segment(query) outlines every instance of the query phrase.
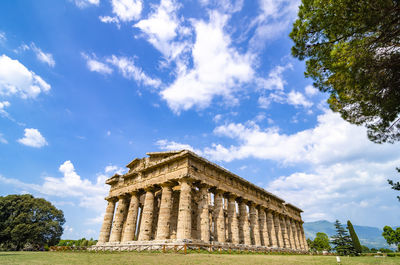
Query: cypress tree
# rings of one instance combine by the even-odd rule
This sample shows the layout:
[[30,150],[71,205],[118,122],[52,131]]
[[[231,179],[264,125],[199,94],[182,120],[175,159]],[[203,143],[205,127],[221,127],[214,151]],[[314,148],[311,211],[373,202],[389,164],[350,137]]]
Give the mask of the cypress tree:
[[362,248],[358,237],[353,227],[353,226],[349,219],[347,222],[347,228],[350,234],[350,235],[354,249],[356,253],[362,253]]

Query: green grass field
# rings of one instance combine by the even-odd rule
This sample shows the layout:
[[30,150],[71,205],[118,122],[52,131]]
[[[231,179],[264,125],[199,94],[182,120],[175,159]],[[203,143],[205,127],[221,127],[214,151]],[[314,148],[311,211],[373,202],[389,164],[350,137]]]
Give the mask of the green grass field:
[[[129,252],[99,253],[77,252],[0,252],[0,265],[16,264],[20,265],[49,264],[109,264],[138,264],[142,265],[151,264],[155,264],[159,265],[166,264],[178,265],[183,264],[240,264],[238,265],[269,264],[277,265],[286,264],[300,265],[321,264],[337,264],[335,256],[280,255],[254,255],[236,254],[232,255],[224,254],[179,254],[169,253],[165,254],[159,253],[145,253]],[[382,258],[370,257],[341,257],[341,265],[382,264],[400,264],[400,257],[386,257]]]

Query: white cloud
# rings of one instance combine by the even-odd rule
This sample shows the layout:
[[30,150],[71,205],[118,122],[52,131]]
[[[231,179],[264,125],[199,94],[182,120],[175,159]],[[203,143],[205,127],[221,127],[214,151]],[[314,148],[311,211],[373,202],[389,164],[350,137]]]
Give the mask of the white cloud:
[[179,26],[180,23],[175,13],[178,8],[178,4],[174,1],[170,0],[161,0],[160,5],[151,13],[147,19],[143,19],[134,25],[145,33],[148,41],[168,59],[174,59],[184,50],[188,43],[182,42],[178,43],[173,41],[177,36],[179,31],[180,35],[185,35],[188,33],[186,28]]
[[112,23],[116,24],[119,29],[120,27],[120,22],[118,18],[117,17],[103,16],[99,16],[100,21],[104,23]]
[[127,22],[139,19],[141,14],[142,8],[142,1],[140,0],[113,0],[111,1],[112,5],[112,12],[116,15],[117,15],[120,21]]
[[125,78],[132,79],[139,83],[141,83],[147,86],[155,87],[159,87],[161,85],[161,81],[158,79],[154,79],[145,74],[141,68],[135,65],[133,60],[129,58],[125,57],[118,57],[112,54],[111,58],[107,59],[107,62],[117,67],[122,74]]
[[[43,184],[34,184],[26,183],[16,179],[4,177],[0,175],[0,182],[18,187],[18,188],[35,192],[43,195],[50,196],[73,199],[79,199],[79,204],[77,206],[93,210],[99,213],[103,213],[105,208],[105,201],[104,199],[109,190],[109,186],[105,184],[105,180],[111,175],[115,173],[123,173],[127,171],[119,167],[106,167],[107,172],[97,174],[96,181],[93,182],[78,175],[73,164],[69,159],[59,166],[59,171],[64,176],[60,178],[52,177],[45,177]],[[65,204],[74,203],[69,201],[62,202]]]
[[296,106],[303,106],[304,108],[308,108],[312,106],[313,104],[313,103],[307,100],[302,93],[295,91],[292,90],[288,95],[287,102],[288,104]]
[[191,145],[179,143],[173,141],[169,141],[164,139],[156,141],[156,144],[160,149],[165,150],[171,150],[175,151],[180,150],[189,150],[201,155],[202,153],[200,150],[196,149],[194,149]]
[[109,66],[97,60],[94,55],[92,56],[90,56],[84,53],[81,53],[82,56],[86,61],[87,66],[89,70],[93,72],[97,72],[103,74],[111,74],[113,71]]
[[298,206],[304,210],[303,219],[307,221],[326,220],[334,221],[335,219],[346,220],[350,220],[354,223],[373,226],[378,226],[382,225],[382,215],[387,219],[386,225],[397,225],[396,220],[399,220],[400,216],[399,204],[396,199],[396,192],[392,191],[387,183],[386,179],[390,176],[394,174],[394,168],[400,164],[400,159],[398,158],[385,162],[374,162],[362,160],[356,161],[336,163],[329,165],[321,165],[317,167],[309,173],[299,172],[294,173],[288,176],[282,176],[268,184],[265,188],[271,192]]
[[305,87],[305,93],[309,96],[313,96],[317,94],[318,93],[318,89],[317,89],[313,86],[311,85],[309,85]]
[[253,78],[254,72],[251,65],[252,59],[251,55],[243,55],[238,52],[232,47],[230,38],[225,34],[223,29],[227,21],[227,17],[216,12],[210,13],[210,20],[208,24],[203,21],[194,21],[193,23],[196,33],[196,41],[192,50],[193,65],[193,69],[188,70],[182,69],[173,83],[161,92],[162,98],[167,101],[168,105],[174,112],[178,113],[182,110],[187,110],[193,107],[204,108],[209,106],[213,98],[217,96],[222,96],[225,100],[225,104],[233,104],[237,103],[237,99],[233,95],[235,91],[242,89],[242,86]]
[[248,122],[247,124],[233,123],[216,127],[214,133],[221,136],[225,136],[236,140],[238,144],[227,147],[217,144],[207,148],[203,152],[214,160],[221,161],[231,161],[237,159],[252,158],[273,160],[285,163],[300,163],[323,164],[356,159],[362,156],[373,161],[393,156],[399,146],[393,145],[381,145],[373,144],[367,139],[365,129],[348,123],[342,120],[339,114],[326,110],[325,113],[318,116],[318,125],[314,128],[305,130],[292,134],[283,134],[279,132],[279,129],[274,127],[263,129],[253,122]]
[[18,139],[18,142],[24,145],[37,148],[40,148],[49,144],[47,142],[46,140],[37,129],[30,128],[26,128],[24,131],[24,137],[20,139]]
[[17,95],[24,99],[29,98],[34,98],[42,92],[48,92],[52,87],[47,83],[39,76],[34,73],[35,72],[29,70],[22,64],[18,60],[14,60],[5,55],[0,55],[0,95],[7,96],[13,95]]
[[5,144],[9,143],[8,142],[4,137],[2,133],[0,133],[0,143]]
[[268,40],[274,39],[281,35],[282,33],[290,27],[296,17],[299,4],[300,4],[300,0],[259,0],[260,9],[260,13],[253,21],[250,25],[250,27],[255,27],[255,32],[250,41],[250,48],[256,52],[260,52],[258,51],[265,46]]
[[98,6],[100,2],[100,0],[74,0],[74,3],[80,8],[85,8],[91,5],[93,5]]
[[38,48],[33,42],[31,45],[32,50],[34,51],[36,55],[38,60],[49,65],[50,67],[54,67],[55,65],[55,61],[52,55],[53,54],[43,52],[40,48]]
[[10,115],[6,112],[5,108],[10,106],[10,103],[7,101],[0,101],[0,116],[7,117]]
[[289,63],[283,66],[279,65],[275,67],[269,72],[268,77],[264,79],[262,78],[257,78],[257,87],[262,90],[274,90],[283,91],[285,86],[288,83],[284,80],[283,75],[284,71],[288,69],[293,69],[293,65]]

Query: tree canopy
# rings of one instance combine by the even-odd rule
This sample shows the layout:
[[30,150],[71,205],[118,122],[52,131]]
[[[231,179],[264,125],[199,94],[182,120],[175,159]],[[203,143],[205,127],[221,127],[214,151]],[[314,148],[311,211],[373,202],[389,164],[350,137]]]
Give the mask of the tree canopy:
[[62,226],[65,222],[63,212],[55,207],[49,202],[42,198],[35,198],[31,195],[26,194],[24,195],[9,195],[4,197],[0,196],[0,248],[10,250],[20,250],[29,245],[31,248],[39,248],[48,245],[56,245],[60,239],[63,232]]
[[313,241],[309,239],[307,240],[310,249],[313,251],[321,252],[325,250],[326,251],[330,251],[331,249],[330,242],[329,244],[329,239],[328,235],[322,232],[318,232],[316,235],[315,239]]
[[[395,182],[392,180],[388,179],[389,186],[390,184],[392,187],[392,189],[399,191],[400,191],[400,182]],[[398,172],[399,174],[400,172],[400,168],[396,168],[396,169]],[[400,196],[397,196],[397,197],[400,202]]]
[[294,42],[292,49],[292,54],[301,60],[306,60],[306,76],[315,80],[314,85],[322,91],[330,93],[328,101],[331,109],[340,113],[344,119],[354,124],[367,126],[369,139],[378,143],[400,141],[400,12],[400,0],[383,0],[379,1],[371,0],[358,1],[348,0],[322,0],[318,1],[310,0],[302,0],[298,14],[298,18],[295,22],[290,36]]
[[339,220],[335,220],[335,226],[337,234],[331,237],[332,239],[332,243],[335,247],[334,248],[339,255],[347,255],[354,254],[355,252],[352,242],[351,238],[347,231],[342,225]]
[[392,229],[390,226],[386,226],[383,228],[383,232],[382,235],[390,246],[392,244],[397,245],[399,252],[400,250],[400,227],[397,227],[396,230]]

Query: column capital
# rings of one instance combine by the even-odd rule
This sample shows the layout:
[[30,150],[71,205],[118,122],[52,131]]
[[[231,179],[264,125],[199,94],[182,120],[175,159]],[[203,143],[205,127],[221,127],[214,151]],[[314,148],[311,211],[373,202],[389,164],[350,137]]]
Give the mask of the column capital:
[[151,185],[143,188],[145,192],[154,192],[155,188],[153,185]]
[[120,199],[125,199],[128,195],[128,193],[121,193],[117,195],[117,198]]
[[219,194],[223,195],[225,192],[224,190],[219,189],[215,187],[214,192],[215,194]]
[[172,187],[176,185],[176,184],[171,181],[169,181],[159,184],[162,188],[167,187]]
[[206,183],[202,183],[198,184],[199,189],[207,189],[207,190],[211,188],[212,186]]
[[138,195],[139,194],[139,190],[132,190],[134,191],[130,191],[129,194],[132,196]]
[[229,192],[227,197],[229,198],[227,199],[236,200],[238,197],[236,194]]
[[108,196],[104,199],[107,200],[109,202],[116,202],[118,199],[118,197],[114,196]]
[[195,180],[190,176],[186,176],[177,180],[179,183],[180,184],[184,183],[188,183],[190,186]]

